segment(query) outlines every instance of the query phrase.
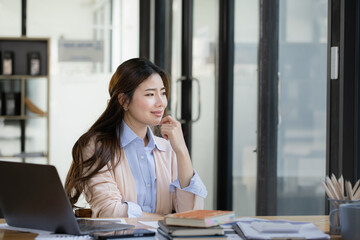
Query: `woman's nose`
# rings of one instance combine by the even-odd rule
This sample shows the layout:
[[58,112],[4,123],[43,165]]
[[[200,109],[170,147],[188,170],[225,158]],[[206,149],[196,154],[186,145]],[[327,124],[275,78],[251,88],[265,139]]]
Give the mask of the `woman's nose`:
[[166,97],[165,96],[161,94],[157,94],[156,103],[158,106],[164,106],[166,101]]

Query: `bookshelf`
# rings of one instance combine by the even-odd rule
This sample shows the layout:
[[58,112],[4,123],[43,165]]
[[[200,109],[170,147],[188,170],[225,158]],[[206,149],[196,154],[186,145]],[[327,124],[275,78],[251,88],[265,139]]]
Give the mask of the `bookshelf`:
[[49,64],[49,54],[50,40],[47,38],[35,38],[21,37],[13,38],[8,37],[4,38],[0,38],[0,140],[0,160],[10,160],[26,162],[39,162],[49,164],[49,87],[50,83]]

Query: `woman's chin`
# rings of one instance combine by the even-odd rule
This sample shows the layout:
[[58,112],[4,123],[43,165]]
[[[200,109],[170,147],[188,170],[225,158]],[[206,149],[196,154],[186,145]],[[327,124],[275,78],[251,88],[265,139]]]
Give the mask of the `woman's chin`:
[[159,125],[160,125],[161,119],[160,117],[159,119],[151,121],[151,123],[149,123],[149,126],[153,127]]

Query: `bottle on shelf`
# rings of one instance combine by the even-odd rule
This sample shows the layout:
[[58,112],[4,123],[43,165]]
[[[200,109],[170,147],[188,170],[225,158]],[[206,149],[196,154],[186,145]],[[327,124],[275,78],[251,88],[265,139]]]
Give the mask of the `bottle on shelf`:
[[14,53],[11,51],[5,51],[3,55],[5,56],[3,56],[2,73],[4,75],[10,75],[14,74]]
[[28,70],[29,75],[40,75],[40,53],[38,52],[31,52],[29,53],[28,54],[28,66],[29,72]]

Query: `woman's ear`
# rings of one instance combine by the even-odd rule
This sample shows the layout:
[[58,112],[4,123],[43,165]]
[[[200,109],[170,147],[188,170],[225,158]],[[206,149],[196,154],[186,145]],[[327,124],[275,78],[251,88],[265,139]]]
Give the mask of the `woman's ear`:
[[127,97],[124,93],[119,93],[118,96],[118,101],[121,106],[125,109],[127,109],[128,105],[127,107],[128,104]]

